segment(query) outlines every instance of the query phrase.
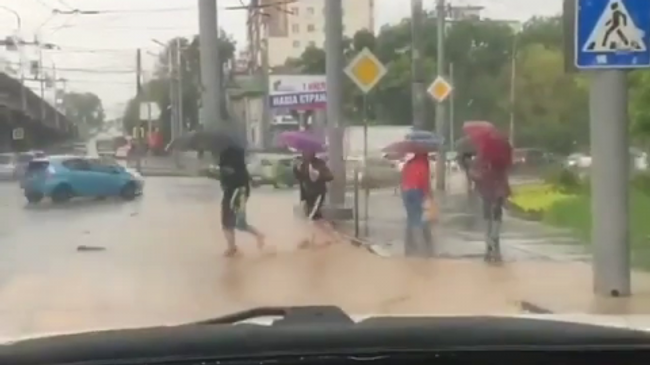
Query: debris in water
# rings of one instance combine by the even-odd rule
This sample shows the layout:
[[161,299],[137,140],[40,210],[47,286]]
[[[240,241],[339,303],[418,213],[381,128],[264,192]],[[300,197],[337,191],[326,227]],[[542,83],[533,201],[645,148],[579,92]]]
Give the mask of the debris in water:
[[106,249],[105,247],[97,246],[91,246],[81,245],[77,247],[77,251],[83,252],[90,251],[105,251]]

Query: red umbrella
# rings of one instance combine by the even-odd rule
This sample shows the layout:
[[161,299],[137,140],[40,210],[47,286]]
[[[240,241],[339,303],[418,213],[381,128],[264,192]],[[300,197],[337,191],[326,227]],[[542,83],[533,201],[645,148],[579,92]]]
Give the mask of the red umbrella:
[[477,148],[478,157],[483,161],[490,163],[494,167],[502,169],[508,169],[512,164],[512,148],[506,137],[490,122],[482,121],[471,121],[463,123],[463,131]]

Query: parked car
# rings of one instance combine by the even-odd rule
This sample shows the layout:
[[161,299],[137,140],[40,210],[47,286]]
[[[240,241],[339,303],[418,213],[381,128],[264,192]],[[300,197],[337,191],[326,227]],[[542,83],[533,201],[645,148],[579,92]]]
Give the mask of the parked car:
[[16,175],[17,161],[15,153],[2,153],[0,156],[0,180],[6,181],[8,180],[12,180],[16,179]]
[[295,158],[293,155],[281,154],[257,154],[250,156],[248,168],[252,179],[253,185],[257,186],[262,185],[271,185],[276,188],[283,186],[293,187],[296,183],[292,169]]
[[369,188],[394,187],[399,185],[401,174],[399,168],[391,161],[381,157],[370,157],[364,161],[361,159],[353,159],[351,158],[347,160],[347,169],[346,176],[349,183],[353,183],[355,178],[355,169],[359,173],[358,178],[361,186]]
[[20,184],[29,203],[39,203],[43,198],[50,197],[54,203],[64,203],[75,197],[90,197],[103,198],[113,196],[118,196],[126,200],[133,200],[143,192],[144,180],[140,174],[135,171],[119,165],[111,161],[94,158],[75,156],[62,155],[34,159],[28,164],[25,175]]

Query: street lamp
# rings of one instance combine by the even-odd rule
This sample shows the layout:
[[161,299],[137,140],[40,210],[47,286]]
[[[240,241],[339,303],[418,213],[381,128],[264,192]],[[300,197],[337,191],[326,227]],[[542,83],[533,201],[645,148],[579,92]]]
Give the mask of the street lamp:
[[18,32],[21,32],[22,30],[22,20],[20,14],[16,11],[8,7],[0,5],[0,9],[2,9],[14,15],[16,19],[17,26]]

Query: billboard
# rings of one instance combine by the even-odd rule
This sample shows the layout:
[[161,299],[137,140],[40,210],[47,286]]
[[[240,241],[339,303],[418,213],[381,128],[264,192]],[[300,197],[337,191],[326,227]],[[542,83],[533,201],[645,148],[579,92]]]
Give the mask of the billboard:
[[271,75],[269,78],[269,83],[270,107],[276,109],[305,110],[312,110],[325,109],[327,100],[326,91],[326,75]]

